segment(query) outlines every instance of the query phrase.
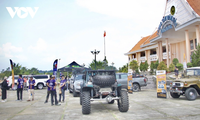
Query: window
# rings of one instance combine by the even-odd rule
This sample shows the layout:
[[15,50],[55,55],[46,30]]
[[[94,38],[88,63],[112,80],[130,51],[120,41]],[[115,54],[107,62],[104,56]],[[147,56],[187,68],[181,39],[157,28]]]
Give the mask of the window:
[[141,57],[145,57],[145,52],[141,52]]
[[194,75],[194,70],[187,70],[187,75],[192,75],[190,76]]
[[193,50],[194,49],[193,40],[190,40],[190,49]]
[[127,75],[126,74],[122,74],[121,77],[121,79],[127,79]]
[[197,39],[195,39],[195,47],[197,50]]
[[166,47],[162,47],[163,51],[163,53],[166,52]]
[[119,75],[120,77],[120,75],[117,74],[116,77],[116,79],[120,79]]
[[47,75],[41,76],[34,75],[32,76],[36,79],[48,79],[48,76]]

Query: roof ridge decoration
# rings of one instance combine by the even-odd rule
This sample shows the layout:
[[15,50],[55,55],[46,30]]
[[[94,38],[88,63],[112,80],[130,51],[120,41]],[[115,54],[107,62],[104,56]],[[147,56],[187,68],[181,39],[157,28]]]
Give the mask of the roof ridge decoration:
[[141,45],[144,45],[154,34],[157,28],[158,27],[156,27],[152,34],[146,37],[148,37],[148,39]]
[[177,25],[177,21],[176,23],[177,19],[171,15],[166,15],[168,16],[164,16],[160,23],[158,28],[157,35],[158,35],[167,31],[173,28],[174,26],[174,29]]

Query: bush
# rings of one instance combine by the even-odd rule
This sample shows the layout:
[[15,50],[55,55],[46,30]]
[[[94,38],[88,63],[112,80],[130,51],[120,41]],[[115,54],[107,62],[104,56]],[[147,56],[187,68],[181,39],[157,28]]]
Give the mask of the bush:
[[188,62],[190,63],[187,63],[187,67],[192,67],[192,63]]
[[196,51],[195,49],[192,55],[192,65],[193,67],[200,66],[200,44],[198,44]]
[[176,65],[178,69],[179,70],[183,70],[183,64],[179,63],[176,64],[178,65]]
[[144,68],[144,63],[141,62],[140,67],[139,65],[140,71],[145,71]]
[[149,64],[147,63],[147,59],[144,64],[143,69],[145,71],[147,71],[149,67]]
[[134,72],[135,71],[138,69],[138,64],[136,60],[132,60],[129,65],[130,66],[130,70],[131,68]]
[[157,68],[159,64],[159,61],[157,60],[155,64],[154,62],[154,69],[158,69]]
[[179,60],[176,58],[173,59],[173,63],[176,67],[177,63],[179,63]]
[[163,61],[161,62],[160,62],[157,68],[157,70],[166,70],[166,73],[168,71],[167,67],[164,61]]
[[175,70],[175,66],[172,62],[169,66],[169,71],[172,72]]

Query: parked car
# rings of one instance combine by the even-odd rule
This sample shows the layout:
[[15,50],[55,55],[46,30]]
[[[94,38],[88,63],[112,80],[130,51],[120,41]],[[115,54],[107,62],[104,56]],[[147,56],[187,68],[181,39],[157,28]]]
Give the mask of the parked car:
[[[43,87],[46,87],[46,82],[49,78],[49,75],[32,75],[33,77],[33,79],[35,79],[36,84],[35,82],[35,87],[37,87],[39,89],[43,89]],[[18,75],[16,75],[14,76],[14,80],[15,86],[13,88],[15,91],[17,89],[17,85]],[[9,83],[8,81],[8,85],[11,89],[12,85],[12,76],[9,76],[8,79]],[[27,87],[29,85],[28,81],[30,76],[32,76],[30,75],[22,75],[22,79],[24,76],[28,77],[27,83]]]
[[78,93],[80,93],[81,86],[83,83],[83,79],[82,78],[83,74],[75,74],[77,75],[72,75],[71,80],[70,78],[70,83],[69,92],[72,93],[73,93],[73,97],[77,97],[78,95]]
[[[143,76],[139,76],[133,75],[132,78],[133,91],[135,92],[141,90],[141,87],[146,86],[147,86],[147,79]],[[128,74],[126,73],[116,73],[116,76],[117,82],[121,84],[123,88],[126,88],[127,90],[127,86]]]
[[200,67],[195,67],[191,68],[187,68],[184,75],[181,78],[176,80],[172,82],[170,89],[170,95],[174,98],[178,98],[182,95],[184,95],[187,99],[191,101],[196,99],[197,95],[200,95]]

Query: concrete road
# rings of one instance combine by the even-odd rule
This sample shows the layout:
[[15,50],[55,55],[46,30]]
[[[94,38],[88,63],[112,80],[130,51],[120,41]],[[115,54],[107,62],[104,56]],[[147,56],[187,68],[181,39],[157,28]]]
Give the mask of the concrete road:
[[130,107],[128,112],[124,113],[119,112],[116,101],[114,104],[108,104],[105,102],[91,102],[91,114],[87,115],[82,115],[82,109],[80,104],[79,106],[79,97],[74,97],[66,91],[66,102],[61,104],[61,106],[51,106],[50,101],[46,104],[44,104],[47,89],[41,90],[35,90],[35,101],[27,102],[28,96],[28,92],[26,91],[23,92],[23,102],[16,101],[16,91],[8,91],[8,101],[4,103],[0,101],[0,120],[59,120],[116,120],[125,120],[129,119],[140,120],[163,120],[167,119],[172,120],[195,120],[200,119],[200,96],[194,101],[188,101],[184,96],[179,99],[168,98],[166,99],[156,98],[156,89],[143,89],[139,92],[136,92],[132,94],[129,94]]

